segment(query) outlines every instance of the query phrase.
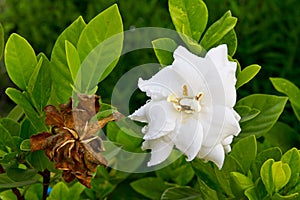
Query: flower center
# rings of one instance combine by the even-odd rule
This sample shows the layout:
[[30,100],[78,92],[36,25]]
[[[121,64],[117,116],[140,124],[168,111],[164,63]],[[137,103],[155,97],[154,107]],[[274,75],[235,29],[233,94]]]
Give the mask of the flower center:
[[192,96],[188,96],[188,89],[186,85],[183,85],[182,90],[183,88],[183,96],[181,97],[177,97],[173,94],[170,94],[167,99],[167,101],[172,103],[175,109],[179,112],[184,112],[188,114],[191,114],[195,112],[200,112],[201,110],[200,100],[204,93],[200,92],[195,96],[193,98]]

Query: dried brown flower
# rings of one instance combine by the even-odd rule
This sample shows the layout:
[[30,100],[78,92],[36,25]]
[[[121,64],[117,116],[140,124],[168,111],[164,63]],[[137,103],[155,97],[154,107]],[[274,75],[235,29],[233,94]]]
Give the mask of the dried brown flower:
[[[46,106],[44,110],[46,114],[46,124],[52,127],[52,133],[44,132],[31,136],[30,140],[32,152],[39,150],[44,150],[48,158],[53,161],[56,169],[63,170],[62,176],[66,182],[70,182],[77,178],[84,186],[91,188],[90,184],[92,175],[95,172],[98,165],[107,165],[107,160],[100,153],[105,150],[101,138],[95,134],[110,121],[115,120],[121,116],[117,115],[112,115],[98,121],[93,118],[100,108],[99,101],[100,97],[95,95],[91,96],[80,94],[78,94],[76,101],[71,99],[65,104],[59,105],[59,110],[55,107],[51,105]],[[78,104],[75,106],[71,104]]]

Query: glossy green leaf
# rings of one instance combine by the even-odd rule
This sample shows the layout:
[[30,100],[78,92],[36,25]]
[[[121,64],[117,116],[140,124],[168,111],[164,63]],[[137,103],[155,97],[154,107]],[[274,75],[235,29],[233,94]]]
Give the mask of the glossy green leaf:
[[17,182],[29,180],[33,179],[35,180],[40,178],[41,177],[36,177],[37,175],[37,170],[33,169],[26,169],[28,170],[17,168],[8,168],[6,171],[8,177],[12,180]]
[[34,70],[37,64],[37,61],[35,53],[33,49],[27,41],[22,37],[14,33],[9,38],[6,45],[5,50],[5,63],[8,74],[10,78],[21,90],[25,90],[27,85]]
[[69,41],[71,43],[76,46],[82,31],[86,25],[82,17],[78,17],[71,25],[64,30],[58,38],[53,48],[51,56],[51,77],[53,82],[53,86],[52,99],[57,99],[57,101],[61,103],[65,103],[71,95],[73,90],[71,86],[73,83],[70,71],[69,71],[66,54],[65,47],[65,41]]
[[3,200],[17,200],[17,198],[15,194],[14,194],[12,190],[8,190],[4,191],[0,193],[0,199]]
[[237,47],[238,43],[236,34],[234,30],[232,30],[228,32],[215,46],[217,46],[223,44],[227,44],[228,51],[228,55],[233,56],[235,54]]
[[156,200],[156,199],[160,199],[160,198],[163,193],[168,187],[164,182],[162,179],[158,178],[150,177],[146,177],[148,178],[143,178],[130,183],[131,187],[137,192],[143,195],[148,198]]
[[198,191],[190,187],[186,186],[181,186],[183,187],[176,187],[168,188],[162,195],[160,199],[163,200],[201,200],[203,199],[203,195]]
[[247,173],[250,168],[250,166],[255,159],[257,154],[257,148],[256,139],[254,135],[251,135],[247,137],[240,140],[234,145],[230,154],[232,156],[240,163],[244,173]]
[[39,179],[35,179],[20,181],[14,181],[9,178],[6,173],[2,173],[4,174],[0,174],[0,189],[5,188],[13,188],[20,187],[33,184],[39,181],[37,180]]
[[238,122],[242,123],[252,119],[256,117],[260,112],[260,110],[254,108],[254,109],[251,108],[247,106],[237,106],[236,105],[235,110],[238,112],[241,117],[240,121]]
[[288,164],[284,163],[280,161],[276,162],[274,162],[272,166],[272,173],[273,181],[275,188],[275,192],[277,192],[281,189],[289,182],[291,175],[291,170]]
[[19,91],[13,88],[8,88],[6,91],[6,93],[14,102],[22,107],[26,115],[37,132],[43,131],[47,130],[47,128],[44,121],[44,117],[39,115],[34,109],[25,95]]
[[208,18],[208,12],[207,8],[205,4],[202,0],[170,0],[168,1],[169,5],[169,10],[172,20],[177,32],[182,33],[188,37],[189,37],[195,40],[195,41],[199,41],[200,38],[202,34],[206,27]]
[[20,127],[19,123],[18,123],[15,121],[8,118],[1,118],[0,121],[0,125],[4,126],[2,127],[4,128],[9,132],[11,136],[19,136],[20,134]]
[[35,84],[37,84],[37,78],[39,74],[39,72],[41,68],[43,62],[43,58],[40,58],[37,63],[32,74],[31,75],[27,86],[26,87],[26,91],[31,95],[33,91]]
[[76,48],[73,44],[68,41],[67,40],[65,44],[66,52],[66,56],[68,65],[72,78],[73,82],[75,81],[77,73],[80,67],[81,62]]
[[27,162],[29,162],[31,166],[35,168],[36,170],[41,171],[45,171],[43,170],[48,169],[50,171],[54,171],[54,166],[52,162],[47,158],[44,152],[45,151],[40,150],[29,154],[26,158]]
[[258,154],[255,160],[252,164],[251,169],[252,175],[254,180],[258,179],[260,176],[260,171],[261,167],[265,161],[272,158],[273,159],[276,161],[279,161],[281,158],[282,154],[280,148],[276,147],[272,147],[274,148],[270,148],[263,151]]
[[4,30],[2,25],[0,22],[0,61],[2,59],[4,47]]
[[232,185],[231,185],[233,189],[232,190],[235,194],[239,195],[240,194],[238,193],[243,194],[245,190],[249,188],[254,187],[254,183],[252,182],[251,178],[248,177],[241,173],[237,172],[231,172],[230,175]]
[[272,172],[272,165],[273,165],[275,161],[272,159],[268,159],[262,166],[260,172],[261,177],[267,191],[269,195],[272,195],[275,190],[275,186],[273,181]]
[[237,77],[236,88],[237,89],[241,87],[242,86],[247,83],[256,76],[256,74],[260,71],[261,67],[259,65],[255,64],[248,66],[239,73]]
[[166,66],[172,64],[173,60],[174,60],[173,56],[173,52],[174,52],[178,45],[177,44],[175,41],[169,38],[160,38],[153,41],[152,40],[152,45],[154,49],[155,54],[159,62],[162,66]]
[[299,121],[300,121],[300,100],[299,102],[300,96],[300,90],[296,85],[289,81],[283,78],[270,78],[271,81],[276,90],[288,96],[290,101],[292,105],[292,107]]
[[284,163],[288,164],[291,170],[291,177],[289,182],[288,185],[291,188],[295,187],[295,185],[299,184],[300,178],[299,179],[300,173],[300,154],[296,148],[291,148],[293,149],[288,150],[282,157],[281,161]]
[[201,195],[202,193],[203,199],[219,200],[217,199],[219,199],[216,191],[212,189],[206,185],[205,181],[204,181],[199,178],[196,180],[198,180],[199,188]]
[[7,118],[9,118],[15,121],[19,121],[24,115],[24,112],[21,106],[17,105],[11,110],[10,109],[9,115],[8,113]]
[[295,193],[287,195],[282,195],[278,193],[275,194],[272,198],[272,200],[294,200],[292,199],[297,200],[299,199],[299,194],[300,196],[299,192],[297,193]]
[[80,196],[80,194],[87,188],[81,184],[82,183],[77,182],[74,184],[70,187],[69,186],[69,190],[68,199],[77,200],[81,199]]
[[235,26],[237,22],[237,18],[233,17],[232,16],[230,11],[227,11],[223,16],[209,27],[201,40],[200,45],[207,50],[208,50],[216,45],[220,41],[221,41],[223,37],[227,35]]
[[68,197],[69,189],[65,183],[63,182],[58,182],[60,183],[55,184],[48,198],[46,199],[51,200],[66,200],[70,199]]
[[260,137],[271,129],[278,119],[284,108],[287,101],[287,97],[282,97],[270,95],[258,94],[253,94],[242,99],[235,105],[238,106],[247,106],[251,108],[251,109],[255,109],[260,110],[260,113],[254,118],[241,124],[241,127],[242,131],[239,136],[240,138],[243,137],[254,134],[258,137]]
[[20,149],[23,151],[30,151],[31,149],[31,147],[30,140],[28,139],[24,140],[23,140],[20,146]]
[[260,200],[257,196],[256,188],[255,187],[251,187],[247,189],[246,189],[244,194],[245,194],[246,197],[250,200]]
[[115,3],[114,5],[108,8],[92,19],[84,29],[79,39],[77,47],[79,56],[82,64],[79,71],[77,75],[78,77],[75,82],[75,88],[81,93],[90,94],[94,93],[97,88],[97,84],[109,75],[110,73],[116,65],[118,61],[122,51],[124,35],[123,32],[123,25],[121,17],[118,8]]

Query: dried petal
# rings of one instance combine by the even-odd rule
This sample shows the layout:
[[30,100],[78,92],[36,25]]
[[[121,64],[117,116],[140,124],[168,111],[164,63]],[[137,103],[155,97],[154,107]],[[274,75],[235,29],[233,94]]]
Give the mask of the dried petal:
[[51,136],[52,136],[52,134],[47,132],[42,132],[42,133],[34,135],[33,134],[30,138],[31,148],[31,152],[32,152],[43,149],[43,147],[45,139]]

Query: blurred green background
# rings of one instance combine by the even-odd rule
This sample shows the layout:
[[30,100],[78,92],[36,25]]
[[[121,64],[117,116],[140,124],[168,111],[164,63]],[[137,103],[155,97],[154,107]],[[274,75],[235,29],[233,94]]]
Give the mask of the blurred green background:
[[[236,30],[239,42],[237,51],[234,57],[238,59],[243,67],[255,63],[261,65],[262,69],[255,79],[239,90],[239,98],[254,93],[258,93],[277,94],[269,81],[269,77],[282,77],[294,82],[299,88],[300,84],[300,57],[300,46],[299,42],[300,34],[300,0],[267,0],[263,1],[259,0],[206,0],[205,2],[209,10],[209,25],[221,17],[225,11],[231,10],[233,15],[239,18]],[[60,33],[73,21],[81,14],[86,22],[87,22],[100,12],[114,3],[118,4],[123,20],[124,26],[124,30],[128,30],[133,27],[161,27],[174,29],[168,11],[167,0],[70,0],[66,1],[58,0],[0,0],[0,22],[4,25],[6,40],[11,33],[15,32],[26,38],[36,51],[36,53],[43,52],[49,57],[55,41]],[[136,52],[122,57],[118,65],[111,75],[101,84],[100,89],[102,98],[106,101],[109,100],[113,85],[122,75],[132,67],[142,64],[156,61],[154,53],[148,50],[141,52]],[[4,92],[7,87],[13,85],[7,77],[3,63],[2,61],[0,72],[0,117],[5,116],[13,106],[12,102],[7,98]],[[288,105],[281,119],[300,132],[300,127],[288,103]]]

